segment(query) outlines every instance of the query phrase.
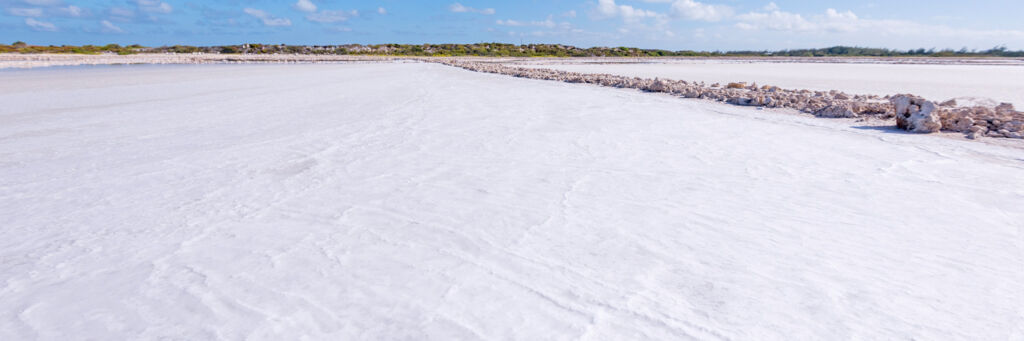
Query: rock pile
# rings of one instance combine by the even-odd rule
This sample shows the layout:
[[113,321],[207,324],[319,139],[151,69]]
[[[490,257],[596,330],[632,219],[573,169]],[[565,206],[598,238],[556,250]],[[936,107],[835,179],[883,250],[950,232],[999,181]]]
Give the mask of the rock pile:
[[881,97],[874,95],[851,95],[838,91],[787,90],[772,86],[760,86],[756,84],[736,83],[706,85],[702,82],[656,79],[647,79],[606,74],[590,74],[548,69],[507,66],[501,64],[449,59],[438,61],[443,64],[473,71],[507,75],[524,78],[589,84],[671,94],[687,98],[707,99],[736,105],[794,109],[817,117],[838,118],[875,117],[888,119],[895,117],[899,128],[914,132],[929,133],[941,130],[963,132],[969,139],[979,136],[1021,138],[1024,134],[1024,113],[1018,112],[1008,103],[995,108],[977,107],[956,107],[956,102],[944,102],[941,106],[914,95],[901,95]]
[[981,136],[1013,138],[1024,138],[1024,113],[1015,110],[1011,103],[1003,103],[993,108],[980,106],[962,107],[956,107],[955,101],[947,101],[938,105],[919,97],[911,95],[897,95],[890,98],[896,114],[897,127],[909,131],[927,133],[942,131],[949,131],[965,133],[968,138],[973,139]]

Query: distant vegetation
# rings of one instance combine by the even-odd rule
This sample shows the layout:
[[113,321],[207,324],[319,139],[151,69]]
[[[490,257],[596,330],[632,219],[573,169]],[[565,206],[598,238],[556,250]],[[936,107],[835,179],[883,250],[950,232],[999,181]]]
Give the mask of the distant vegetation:
[[644,49],[625,47],[600,47],[584,48],[555,44],[539,44],[519,45],[496,43],[458,44],[430,44],[416,45],[394,44],[364,45],[355,44],[345,45],[312,45],[308,46],[276,44],[250,44],[219,46],[182,46],[145,47],[138,45],[122,46],[115,44],[100,46],[89,45],[79,46],[42,46],[30,45],[23,42],[16,42],[10,45],[0,44],[0,53],[62,53],[85,54],[184,53],[254,54],[316,54],[361,55],[422,56],[473,56],[496,57],[659,57],[774,56],[807,57],[968,57],[1024,57],[1024,51],[1011,51],[1002,46],[980,51],[963,49],[957,50],[946,49],[942,50],[931,49],[901,50],[839,46],[820,49],[805,49],[774,51],[672,51],[656,49]]
[[0,44],[0,53],[58,53],[81,54],[99,54],[103,53],[124,54],[130,54],[137,53],[142,49],[147,49],[140,45],[122,46],[115,44],[110,44],[102,46],[87,45],[79,46],[43,46],[29,45],[21,41],[8,45]]

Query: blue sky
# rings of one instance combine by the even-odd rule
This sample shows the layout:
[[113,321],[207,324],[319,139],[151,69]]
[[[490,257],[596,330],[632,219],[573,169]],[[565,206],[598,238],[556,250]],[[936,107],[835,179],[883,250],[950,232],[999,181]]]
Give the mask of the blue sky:
[[239,44],[248,42],[301,44],[444,43],[500,42],[515,43],[559,43],[580,46],[633,46],[649,48],[709,50],[776,49],[851,45],[896,48],[987,48],[1002,44],[1012,49],[1024,49],[1024,0],[931,1],[881,0],[860,1],[714,0],[550,0],[494,1],[472,0],[447,1],[435,0],[204,0],[0,0],[0,39],[7,43],[20,40],[35,44],[140,44],[151,46],[180,44],[199,45]]

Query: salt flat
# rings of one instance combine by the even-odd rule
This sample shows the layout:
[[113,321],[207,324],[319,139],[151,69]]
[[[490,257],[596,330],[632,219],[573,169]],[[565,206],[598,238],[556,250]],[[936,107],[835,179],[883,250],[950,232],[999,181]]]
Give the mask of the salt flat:
[[0,78],[0,261],[0,339],[527,339],[939,339],[996,340],[1024,338],[1024,154],[1020,149],[881,129],[633,91],[475,73],[435,64],[137,66],[4,71]]
[[804,89],[820,91],[839,90],[854,94],[890,95],[909,92],[938,102],[958,97],[965,104],[980,102],[991,106],[1003,102],[1013,103],[1018,107],[1024,107],[1024,65],[1013,63],[974,65],[955,63],[917,64],[901,64],[885,61],[870,63],[857,60],[847,63],[781,62],[746,60],[698,59],[647,60],[640,62],[627,62],[610,64],[596,63],[563,62],[548,59],[521,65],[529,67],[539,67],[586,73],[602,73],[649,78],[662,78],[713,83],[743,82],[773,85],[789,89]]

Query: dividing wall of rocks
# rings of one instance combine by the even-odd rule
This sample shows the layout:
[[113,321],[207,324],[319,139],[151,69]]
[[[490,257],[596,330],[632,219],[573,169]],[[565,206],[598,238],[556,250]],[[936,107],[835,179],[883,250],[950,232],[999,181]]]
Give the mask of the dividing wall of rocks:
[[942,130],[949,131],[963,132],[971,139],[981,136],[1015,138],[1024,138],[1024,113],[1017,111],[1010,103],[1004,103],[992,108],[979,106],[969,107],[956,107],[954,103],[942,103],[946,106],[940,105],[935,114],[940,121]]
[[896,118],[898,127],[912,132],[929,133],[942,130],[962,132],[972,139],[979,136],[1021,138],[1024,134],[1024,114],[1005,103],[995,108],[977,107],[956,107],[955,102],[947,102],[939,105],[912,95],[901,95],[881,97],[874,95],[850,95],[837,91],[786,90],[773,86],[739,83],[731,83],[724,85],[671,80],[637,78],[605,74],[590,74],[538,68],[513,67],[499,64],[457,60],[439,61],[443,64],[473,71],[507,75],[524,78],[591,84],[621,88],[629,88],[652,92],[661,92],[689,98],[707,99],[737,105],[795,109],[818,117],[839,118],[874,117],[887,119]]

